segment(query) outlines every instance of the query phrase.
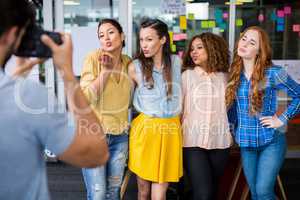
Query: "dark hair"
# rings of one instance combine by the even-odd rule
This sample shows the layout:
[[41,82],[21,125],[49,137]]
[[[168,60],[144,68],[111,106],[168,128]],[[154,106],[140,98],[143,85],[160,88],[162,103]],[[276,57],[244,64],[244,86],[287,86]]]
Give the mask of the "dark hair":
[[230,55],[227,43],[224,39],[224,38],[215,34],[209,32],[205,32],[205,33],[200,34],[193,37],[189,43],[188,48],[188,49],[185,53],[184,58],[183,56],[182,72],[188,69],[192,69],[196,66],[192,59],[190,55],[191,49],[192,44],[195,39],[201,39],[204,48],[207,54],[207,64],[205,69],[204,70],[209,73],[214,72],[228,72],[229,68],[229,65]]
[[[99,35],[99,30],[101,25],[104,24],[108,23],[112,25],[117,29],[120,34],[124,33],[123,32],[122,26],[120,24],[117,20],[109,18],[105,18],[99,21],[97,30],[98,38],[100,38]],[[125,41],[123,41],[122,46],[123,47],[125,47]]]
[[0,3],[0,11],[1,9],[0,16],[0,36],[10,28],[16,25],[19,29],[23,27],[28,23],[34,23],[35,19],[35,8],[33,4],[27,0],[1,0]]
[[[149,27],[155,30],[160,39],[164,37],[166,38],[166,41],[163,46],[162,53],[162,62],[164,66],[163,71],[163,77],[167,84],[167,96],[170,97],[172,93],[172,77],[171,70],[172,66],[171,61],[170,40],[169,34],[168,31],[168,26],[162,21],[158,19],[152,19],[148,18],[141,22],[140,29]],[[141,63],[142,67],[142,72],[143,76],[150,88],[153,88],[154,82],[152,75],[154,63],[152,58],[146,58],[143,53],[140,47],[136,57]]]

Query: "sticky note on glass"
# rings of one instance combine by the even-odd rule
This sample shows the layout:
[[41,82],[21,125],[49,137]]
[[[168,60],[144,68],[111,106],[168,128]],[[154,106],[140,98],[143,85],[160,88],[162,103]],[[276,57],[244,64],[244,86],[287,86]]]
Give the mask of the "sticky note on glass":
[[194,20],[195,18],[193,13],[188,13],[188,20]]
[[277,18],[277,23],[280,24],[284,24],[284,18]]
[[284,16],[284,10],[277,10],[277,17],[279,17],[283,18]]
[[178,54],[179,57],[182,58],[184,53],[183,51],[179,51]]
[[243,26],[243,20],[241,19],[237,19],[236,22],[236,26]]
[[171,31],[169,31],[170,43],[171,44],[173,44],[173,32]]
[[182,40],[186,40],[187,38],[187,34],[185,33],[181,33],[180,36],[181,41]]
[[173,37],[173,41],[180,41],[181,40],[180,35],[181,34],[174,34]]
[[284,14],[289,15],[291,14],[291,7],[289,6],[285,6],[284,9]]
[[258,21],[261,22],[263,22],[265,18],[264,15],[265,14],[260,13],[258,17]]
[[213,28],[216,27],[216,22],[211,20],[211,21],[208,22],[208,24],[209,28]]
[[186,30],[187,28],[187,23],[186,16],[180,16],[179,22],[180,26],[181,31],[182,30]]
[[221,33],[220,32],[220,28],[218,27],[216,27],[212,29],[212,33],[217,34]]
[[207,21],[201,21],[201,27],[204,28],[209,28],[209,22]]
[[217,24],[219,24],[223,23],[223,18],[217,18],[216,21]]
[[300,24],[294,24],[293,27],[293,32],[300,32]]
[[226,30],[227,26],[227,24],[226,23],[223,23],[219,24],[219,27],[224,30]]
[[173,41],[175,41],[186,40],[187,38],[187,34],[185,33],[180,33],[178,34],[174,34],[173,37]]
[[178,26],[173,26],[173,32],[176,33],[180,33],[180,27]]
[[277,24],[276,30],[279,32],[283,32],[284,30],[284,25],[282,24]]
[[229,13],[228,12],[224,12],[223,14],[223,18],[226,19],[230,18],[229,17]]
[[277,16],[275,12],[272,12],[271,16],[271,20],[276,21],[277,20]]
[[171,45],[171,50],[172,52],[176,52],[176,45],[174,44]]
[[214,15],[215,15],[215,19],[217,19],[222,18],[222,14],[223,16],[222,10],[218,9],[216,9]]

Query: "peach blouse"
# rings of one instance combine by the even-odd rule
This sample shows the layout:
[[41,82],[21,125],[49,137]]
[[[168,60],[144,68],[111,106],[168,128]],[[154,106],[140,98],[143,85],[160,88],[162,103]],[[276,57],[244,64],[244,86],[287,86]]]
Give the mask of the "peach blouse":
[[183,147],[198,147],[208,149],[222,149],[230,147],[233,142],[231,134],[229,130],[229,126],[225,101],[225,92],[227,81],[227,74],[219,72],[209,74],[199,67],[196,67],[192,70],[186,70],[182,75],[183,108],[182,122],[183,134]]

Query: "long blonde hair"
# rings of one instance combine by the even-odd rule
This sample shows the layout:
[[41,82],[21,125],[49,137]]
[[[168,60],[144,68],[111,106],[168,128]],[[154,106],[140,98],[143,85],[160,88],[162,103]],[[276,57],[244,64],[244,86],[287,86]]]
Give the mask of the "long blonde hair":
[[240,84],[240,76],[242,72],[243,68],[243,64],[242,59],[237,53],[238,43],[248,30],[254,30],[258,32],[259,36],[259,52],[256,58],[253,71],[251,78],[250,110],[250,113],[253,114],[261,110],[262,106],[262,101],[264,93],[262,84],[265,84],[265,70],[273,65],[271,60],[272,54],[272,50],[270,45],[270,41],[268,35],[262,28],[255,26],[251,26],[246,29],[243,33],[241,33],[240,37],[235,47],[233,61],[229,70],[229,80],[226,91],[226,104],[228,108],[232,104],[236,97],[236,92]]

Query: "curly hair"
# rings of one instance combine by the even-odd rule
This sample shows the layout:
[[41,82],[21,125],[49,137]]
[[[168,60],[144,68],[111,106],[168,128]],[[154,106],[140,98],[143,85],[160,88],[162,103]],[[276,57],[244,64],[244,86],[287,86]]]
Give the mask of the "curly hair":
[[259,52],[256,58],[251,79],[250,109],[250,113],[253,114],[261,110],[264,91],[263,89],[265,84],[265,70],[273,65],[271,59],[272,55],[272,51],[269,38],[267,33],[261,28],[256,26],[249,27],[241,34],[239,39],[235,46],[234,53],[233,61],[230,67],[229,72],[229,80],[226,91],[226,103],[227,107],[230,107],[236,97],[236,92],[240,84],[240,76],[242,72],[244,66],[243,65],[242,59],[237,53],[238,44],[240,40],[245,34],[248,30],[254,30],[258,32],[259,38]]
[[195,39],[201,39],[202,42],[208,58],[207,61],[207,67],[203,70],[205,70],[209,73],[214,72],[228,72],[229,68],[230,55],[227,43],[222,37],[212,33],[207,32],[197,35],[194,36],[189,43],[188,48],[184,55],[183,60],[182,68],[182,72],[188,69],[193,69],[196,65],[193,61],[190,54],[191,54],[191,50],[192,44]]

